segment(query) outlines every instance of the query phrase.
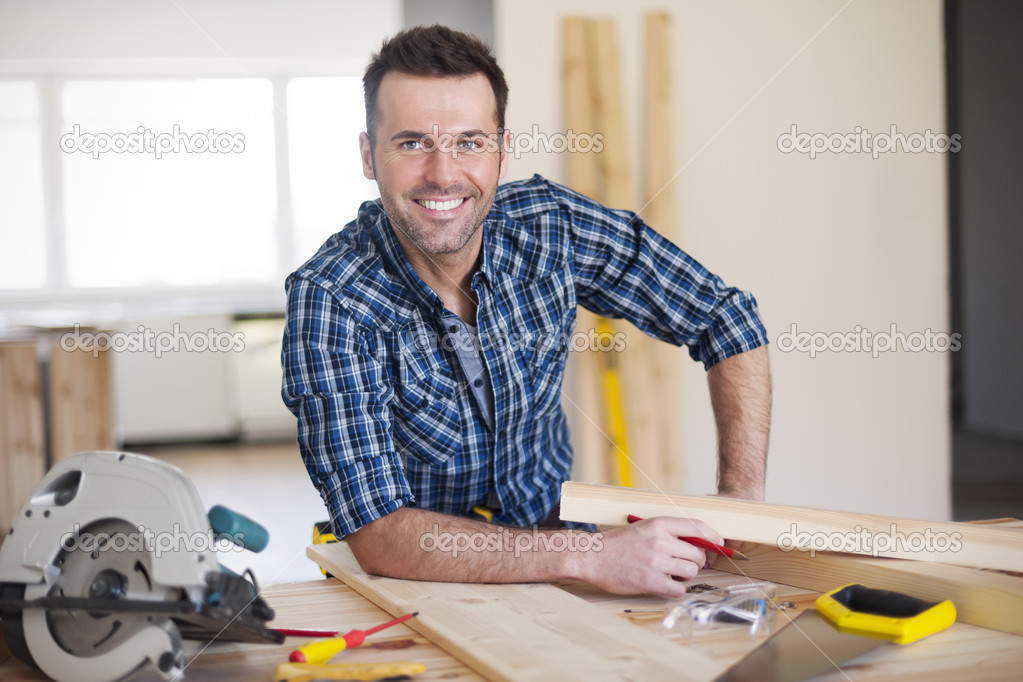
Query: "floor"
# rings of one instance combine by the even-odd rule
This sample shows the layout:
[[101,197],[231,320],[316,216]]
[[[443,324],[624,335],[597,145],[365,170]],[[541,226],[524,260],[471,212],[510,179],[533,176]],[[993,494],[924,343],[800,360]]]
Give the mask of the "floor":
[[137,446],[124,448],[129,451],[156,457],[180,468],[195,483],[206,509],[219,503],[254,520],[269,530],[269,546],[259,554],[248,552],[226,552],[220,562],[239,573],[251,567],[261,585],[322,578],[319,568],[305,556],[305,548],[311,543],[313,523],[328,519],[325,507],[309,479],[295,444],[204,444],[181,446]]

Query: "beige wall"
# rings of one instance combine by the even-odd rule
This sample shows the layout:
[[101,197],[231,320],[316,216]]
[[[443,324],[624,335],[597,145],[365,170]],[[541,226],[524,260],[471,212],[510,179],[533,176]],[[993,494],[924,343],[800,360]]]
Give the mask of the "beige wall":
[[[814,358],[799,352],[781,352],[777,338],[795,323],[800,331],[852,333],[858,327],[876,331],[949,332],[945,156],[936,153],[828,154],[815,158],[778,151],[777,138],[795,123],[800,132],[852,133],[857,126],[878,134],[895,124],[901,133],[945,132],[942,7],[937,0],[888,3],[879,1],[736,3],[497,0],[496,44],[511,86],[508,125],[515,133],[536,126],[548,133],[561,129],[560,18],[569,13],[617,18],[628,102],[626,116],[637,146],[640,142],[642,16],[645,11],[668,9],[673,16],[676,123],[673,131],[678,175],[676,190],[683,247],[730,283],[755,292],[772,342],[775,403],[767,496],[768,501],[938,519],[950,518],[949,355],[937,352],[825,353]],[[703,368],[688,362],[680,397],[685,436],[686,493],[713,491],[715,436]],[[533,153],[513,162],[509,178],[527,177],[535,172],[563,181],[563,158]]]

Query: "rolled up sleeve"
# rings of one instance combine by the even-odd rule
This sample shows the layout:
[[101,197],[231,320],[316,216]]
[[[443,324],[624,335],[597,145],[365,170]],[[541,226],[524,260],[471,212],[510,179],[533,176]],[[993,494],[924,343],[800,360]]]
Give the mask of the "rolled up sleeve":
[[688,345],[690,355],[708,368],[726,358],[768,344],[768,338],[753,294],[729,286],[677,246],[648,226],[634,213],[609,209],[584,197],[565,191],[569,199],[561,205],[572,230],[572,245],[578,300],[586,308],[605,317],[627,319],[648,335],[679,346]]
[[392,423],[389,405],[394,392],[380,362],[373,355],[372,336],[324,283],[293,275],[287,282],[288,302],[282,353],[282,399],[298,420],[298,441],[303,461],[331,516],[335,534],[350,534],[372,521],[414,501],[405,473],[392,441]]

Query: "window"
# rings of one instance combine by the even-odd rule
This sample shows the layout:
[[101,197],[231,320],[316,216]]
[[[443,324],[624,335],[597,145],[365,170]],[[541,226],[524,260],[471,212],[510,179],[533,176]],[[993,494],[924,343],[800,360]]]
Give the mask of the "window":
[[276,187],[275,181],[272,89],[266,79],[202,79],[196,80],[69,82],[62,89],[63,119],[62,136],[67,272],[71,287],[100,287],[269,283],[277,276],[275,259]]
[[42,156],[37,85],[31,82],[0,82],[0,246],[0,289],[39,288],[45,283],[46,270]]
[[293,210],[296,265],[308,259],[328,237],[354,218],[362,201],[379,197],[375,182],[365,178],[362,172],[358,140],[359,133],[364,129],[365,117],[361,79],[356,77],[341,78],[295,78],[288,83],[288,131],[290,162],[290,181]]
[[281,296],[285,276],[314,253],[324,240],[354,218],[361,202],[379,196],[374,182],[363,178],[357,138],[365,123],[359,77],[121,78],[92,76],[0,82],[0,299],[62,300],[130,290],[159,297],[176,291],[223,296],[225,291]]

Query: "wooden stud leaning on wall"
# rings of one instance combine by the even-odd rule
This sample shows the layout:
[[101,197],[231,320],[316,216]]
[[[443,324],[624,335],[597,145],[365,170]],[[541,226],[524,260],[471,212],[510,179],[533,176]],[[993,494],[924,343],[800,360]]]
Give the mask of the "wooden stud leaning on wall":
[[[671,88],[671,22],[667,13],[650,13],[645,16],[645,66],[646,90],[644,99],[643,152],[643,205],[639,212],[647,224],[676,244],[682,244],[674,188],[676,169],[673,160],[675,122]],[[640,369],[645,372],[646,391],[657,411],[649,424],[648,443],[635,440],[637,449],[650,447],[652,455],[643,461],[643,466],[651,480],[639,485],[677,491],[683,488],[681,394],[683,350],[666,343],[652,342],[645,351],[646,356]]]
[[[599,366],[595,352],[569,352],[567,372],[574,384],[567,408],[574,418],[572,434],[574,454],[573,478],[577,480],[610,483],[612,479],[605,452],[606,441],[602,426],[607,422],[602,395]],[[590,93],[586,46],[586,19],[579,17],[567,17],[563,23],[564,75],[564,116],[566,129],[581,133],[593,134],[596,130]],[[599,161],[594,153],[567,153],[565,157],[568,187],[596,200],[601,194]],[[582,307],[577,307],[576,330],[584,330],[597,328],[597,316]]]
[[[643,335],[627,322],[599,318],[595,329],[602,338],[624,332],[633,351],[600,350],[595,353],[602,382],[601,390],[606,406],[603,427],[605,459],[613,464],[614,480],[618,485],[631,486],[636,474],[645,470],[641,457],[650,450],[644,437],[651,431],[646,422],[653,413],[646,403],[647,397],[639,369],[643,355]],[[611,208],[629,209],[635,207],[635,191],[629,167],[628,148],[628,131],[624,122],[623,91],[621,84],[616,23],[611,19],[586,20],[585,27],[586,60],[595,131],[603,135],[601,152],[593,155],[599,166],[601,189],[597,199]]]
[[[603,136],[601,153],[594,154],[599,164],[603,183],[599,200],[610,208],[631,210],[637,208],[636,184],[629,166],[629,130],[625,123],[619,47],[615,21],[608,19],[596,19],[586,23],[586,43],[595,131]],[[626,350],[600,353],[599,361],[605,373],[613,369],[619,390],[617,397],[619,417],[628,436],[623,448],[616,447],[609,437],[608,459],[622,461],[621,468],[628,473],[630,484],[651,485],[647,475],[651,467],[650,458],[658,456],[649,436],[655,431],[651,422],[658,414],[651,404],[645,377],[644,363],[650,340],[634,326],[621,319],[602,326],[611,334],[625,334]],[[604,426],[608,434],[613,429]]]
[[[681,440],[678,407],[681,351],[651,339],[628,322],[615,322],[610,331],[626,334],[626,350],[614,358],[622,397],[611,397],[598,377],[607,373],[609,357],[591,352],[571,354],[570,373],[575,379],[577,391],[573,401],[580,414],[573,433],[577,462],[575,479],[599,482],[622,481],[625,476],[645,486],[681,488]],[[566,153],[568,186],[613,208],[637,209],[634,175],[629,171],[628,131],[625,125],[615,22],[569,17],[564,22],[565,125],[576,133],[601,134],[601,153]],[[671,188],[671,147],[662,134],[671,128],[669,24],[667,14],[653,14],[647,19],[646,62],[650,72],[646,106],[646,127],[657,131],[644,140],[648,204],[642,207],[650,224],[676,242],[674,197]],[[612,436],[612,421],[617,411],[624,411],[628,441],[620,448]],[[601,319],[581,307],[577,314],[577,330],[601,329]],[[629,461],[617,477],[612,463],[622,459],[622,450]],[[600,395],[617,404],[618,409],[601,405]]]
[[923,521],[876,515],[779,505],[716,497],[703,497],[567,482],[562,487],[561,520],[624,526],[628,514],[644,517],[665,516],[700,519],[727,538],[807,551],[830,549],[852,553],[1014,571],[1023,566],[1023,535],[1018,529],[965,523]]

